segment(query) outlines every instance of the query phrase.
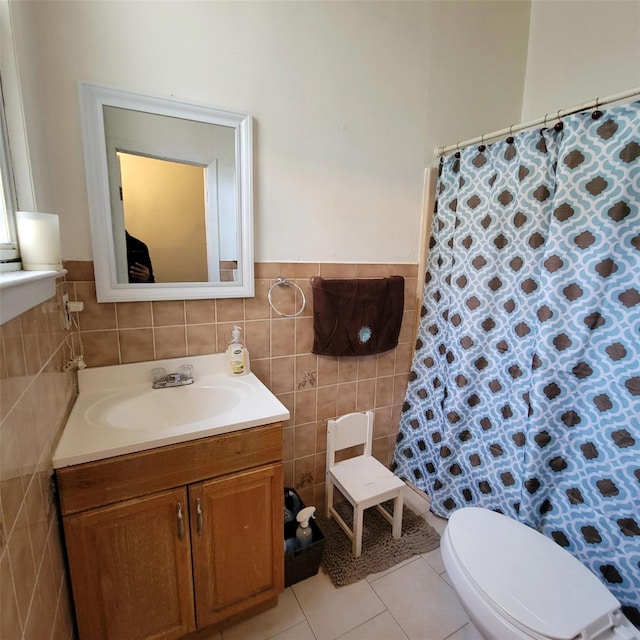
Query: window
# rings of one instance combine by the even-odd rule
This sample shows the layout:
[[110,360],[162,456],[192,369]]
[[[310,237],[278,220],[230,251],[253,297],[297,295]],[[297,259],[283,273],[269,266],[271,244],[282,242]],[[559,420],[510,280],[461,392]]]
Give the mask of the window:
[[16,209],[16,202],[13,173],[10,154],[1,81],[0,83],[0,272],[20,269],[19,257],[14,213]]

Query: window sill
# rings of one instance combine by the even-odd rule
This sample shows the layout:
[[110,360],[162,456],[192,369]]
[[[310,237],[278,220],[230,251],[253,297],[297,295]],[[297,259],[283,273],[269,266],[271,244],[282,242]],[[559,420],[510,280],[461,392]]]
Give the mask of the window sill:
[[20,271],[0,273],[0,325],[8,321],[54,296],[56,289],[56,279],[66,274],[66,270],[57,271]]

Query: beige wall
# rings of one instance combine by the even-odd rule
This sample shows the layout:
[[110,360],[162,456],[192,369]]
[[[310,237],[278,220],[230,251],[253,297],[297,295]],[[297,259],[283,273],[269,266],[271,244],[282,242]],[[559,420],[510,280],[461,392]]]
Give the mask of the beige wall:
[[522,120],[527,121],[583,103],[640,87],[640,3],[636,0],[533,0],[531,7],[531,25],[522,115]]
[[62,372],[63,363],[70,358],[61,321],[61,295],[66,287],[60,278],[55,297],[2,325],[0,330],[0,637],[4,640],[34,639],[51,640],[69,640],[72,630],[68,585],[63,562],[63,555],[52,480],[51,455],[77,391],[76,374]]
[[78,81],[87,80],[145,93],[184,99],[253,114],[255,121],[254,161],[255,251],[257,261],[417,263],[424,166],[433,163],[432,147],[472,130],[489,128],[504,118],[515,119],[520,112],[528,23],[528,2],[445,2],[104,2],[15,2],[13,10],[21,41],[30,45],[25,67],[41,107],[47,147],[37,149],[50,175],[50,190],[42,189],[42,206],[61,215],[63,259],[90,260],[91,250],[80,124]]
[[249,112],[255,117],[255,166],[256,258],[261,261],[384,262],[418,263],[423,168],[436,163],[432,149],[640,84],[640,3],[622,0],[444,1],[425,2],[105,2],[13,2],[11,7],[29,136],[34,193],[21,186],[24,201],[61,215],[63,258],[86,261],[91,254],[77,84],[82,79]]
[[437,160],[433,152],[436,147],[445,146],[501,128],[520,119],[526,62],[530,3],[518,1],[471,1],[437,3],[436,29],[433,34],[429,74],[426,85],[427,97],[425,147],[426,166],[436,165]]

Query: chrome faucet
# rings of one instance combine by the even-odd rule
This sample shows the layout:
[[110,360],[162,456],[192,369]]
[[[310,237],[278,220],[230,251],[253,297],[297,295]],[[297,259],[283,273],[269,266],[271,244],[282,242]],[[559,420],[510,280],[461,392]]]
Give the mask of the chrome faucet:
[[193,370],[193,366],[188,364],[180,366],[178,373],[167,373],[165,368],[159,367],[152,369],[152,389],[159,389],[182,386],[188,385],[194,383]]

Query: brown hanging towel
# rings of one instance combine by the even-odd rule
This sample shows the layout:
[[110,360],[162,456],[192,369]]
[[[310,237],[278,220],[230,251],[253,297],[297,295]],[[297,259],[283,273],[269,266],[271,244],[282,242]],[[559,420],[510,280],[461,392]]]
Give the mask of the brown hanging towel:
[[397,347],[404,306],[404,278],[400,276],[392,276],[388,278],[376,279],[332,279],[314,278],[312,285],[313,299],[314,338],[312,352],[317,355],[336,356],[351,356],[370,355],[384,352]]

